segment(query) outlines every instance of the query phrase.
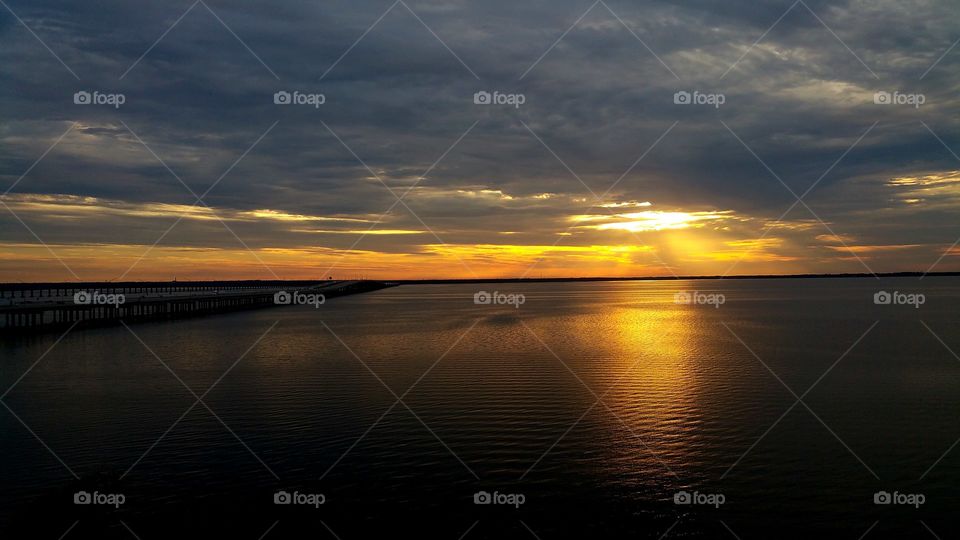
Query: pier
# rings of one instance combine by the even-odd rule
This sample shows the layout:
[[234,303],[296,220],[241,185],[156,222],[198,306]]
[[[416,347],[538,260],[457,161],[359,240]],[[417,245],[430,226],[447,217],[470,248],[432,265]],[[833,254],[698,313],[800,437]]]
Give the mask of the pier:
[[274,280],[266,281],[122,282],[0,284],[0,332],[21,332],[42,331],[78,325],[93,326],[188,317],[233,311],[288,305],[296,300],[294,293],[323,299],[378,290],[392,285],[376,281],[295,281]]

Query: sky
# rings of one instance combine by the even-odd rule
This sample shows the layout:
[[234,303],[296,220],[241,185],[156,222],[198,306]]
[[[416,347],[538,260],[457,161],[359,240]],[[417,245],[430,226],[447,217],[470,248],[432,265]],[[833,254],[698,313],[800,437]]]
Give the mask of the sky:
[[489,1],[106,1],[77,2],[2,0],[0,20],[0,281],[375,278],[380,279],[720,275],[960,270],[960,69],[960,11],[952,1],[691,0],[682,2],[605,0]]

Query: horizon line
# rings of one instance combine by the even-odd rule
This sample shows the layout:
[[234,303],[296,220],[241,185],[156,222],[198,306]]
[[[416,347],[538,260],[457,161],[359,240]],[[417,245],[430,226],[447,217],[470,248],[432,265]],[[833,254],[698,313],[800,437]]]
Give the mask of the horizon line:
[[49,282],[0,282],[0,288],[14,287],[71,286],[94,284],[107,286],[161,284],[173,284],[250,283],[312,283],[330,281],[371,281],[401,284],[485,283],[506,282],[637,281],[721,280],[752,279],[804,279],[849,278],[922,277],[928,276],[951,277],[960,276],[960,271],[927,272],[913,271],[899,272],[871,273],[823,273],[777,274],[699,275],[675,276],[598,276],[576,277],[519,277],[487,278],[430,278],[408,279],[290,279],[240,279],[182,280],[161,281],[153,280],[131,281],[71,281]]

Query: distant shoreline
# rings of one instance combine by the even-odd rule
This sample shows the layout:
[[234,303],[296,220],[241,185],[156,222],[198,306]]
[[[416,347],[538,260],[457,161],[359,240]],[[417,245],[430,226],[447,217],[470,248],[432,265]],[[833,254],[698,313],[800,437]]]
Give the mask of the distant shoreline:
[[[719,275],[669,276],[601,277],[515,278],[468,278],[446,279],[379,279],[358,281],[374,281],[400,285],[407,284],[444,284],[570,282],[645,281],[712,280],[809,279],[863,278],[934,277],[960,277],[960,272],[895,272],[891,273],[793,274],[773,274],[725,276]],[[186,287],[192,286],[235,285],[243,284],[252,285],[286,285],[296,287],[306,287],[322,283],[328,280],[200,280],[196,281],[144,281],[110,282],[95,281],[87,282],[16,282],[0,283],[0,289],[12,290],[60,287],[121,288],[129,286],[154,286],[174,284]]]
[[385,280],[390,283],[402,284],[435,284],[508,283],[563,282],[593,282],[616,281],[671,281],[694,280],[737,280],[760,279],[820,279],[853,278],[942,277],[955,277],[960,276],[960,272],[897,272],[872,274],[866,273],[822,274],[747,275],[724,276],[720,275],[674,276],[609,277],[527,278],[479,278],[445,279],[399,280]]

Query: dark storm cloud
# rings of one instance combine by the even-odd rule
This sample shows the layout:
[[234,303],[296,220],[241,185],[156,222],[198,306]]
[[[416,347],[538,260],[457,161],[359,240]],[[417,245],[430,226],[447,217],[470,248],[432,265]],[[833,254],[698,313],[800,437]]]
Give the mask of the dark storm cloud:
[[[476,121],[476,126],[427,176],[406,203],[449,243],[494,243],[492,233],[509,228],[536,233],[531,242],[548,243],[587,207],[571,200],[592,195],[549,151],[555,152],[596,194],[602,194],[675,122],[680,122],[611,192],[608,200],[651,201],[664,209],[728,210],[775,220],[795,199],[737,139],[734,133],[797,194],[805,192],[875,121],[880,123],[810,192],[809,203],[825,220],[877,243],[906,242],[907,230],[918,236],[911,242],[951,242],[955,234],[941,228],[926,230],[918,214],[897,213],[900,229],[877,234],[870,210],[891,207],[890,176],[957,169],[957,161],[921,123],[921,119],[950,146],[960,147],[956,120],[959,50],[926,72],[956,39],[960,13],[948,2],[805,2],[771,1],[606,2],[598,4],[541,58],[591,4],[583,1],[519,2],[409,1],[414,13],[390,2],[206,2],[210,6],[188,2],[10,2],[10,6],[80,78],[79,82],[9,13],[0,14],[1,139],[0,174],[9,187],[73,121],[79,125],[14,189],[14,193],[53,193],[144,203],[194,204],[194,197],[136,140],[138,135],[195,193],[206,191],[275,122],[279,122],[204,199],[213,207],[237,210],[272,209],[292,214],[378,216],[396,200],[329,130],[327,125],[388,185],[402,193]],[[145,221],[119,237],[110,219],[78,229],[65,228],[56,220],[36,219],[37,233],[63,240],[151,243],[171,220]],[[252,245],[297,245],[306,240],[274,224],[239,225],[236,232]],[[234,242],[217,222],[190,222],[171,241],[197,244]],[[281,90],[324,93],[328,102],[317,108],[273,105],[273,93]],[[121,107],[76,106],[71,99],[77,90],[124,93],[128,101]],[[873,93],[880,91],[922,92],[928,100],[921,108],[874,105]],[[518,108],[473,105],[477,90],[524,93],[527,102]],[[677,90],[724,93],[723,107],[675,106],[672,97]],[[392,250],[425,242],[423,235],[364,239],[364,244]],[[385,221],[388,228],[424,229],[400,204]],[[2,216],[4,240],[29,239],[10,215]],[[347,248],[353,238],[313,236],[309,242]],[[514,201],[464,196],[482,190],[500,190]],[[392,5],[390,12],[342,58],[343,53]],[[522,203],[541,193],[557,194],[552,202]],[[801,205],[790,217],[811,218]]]

